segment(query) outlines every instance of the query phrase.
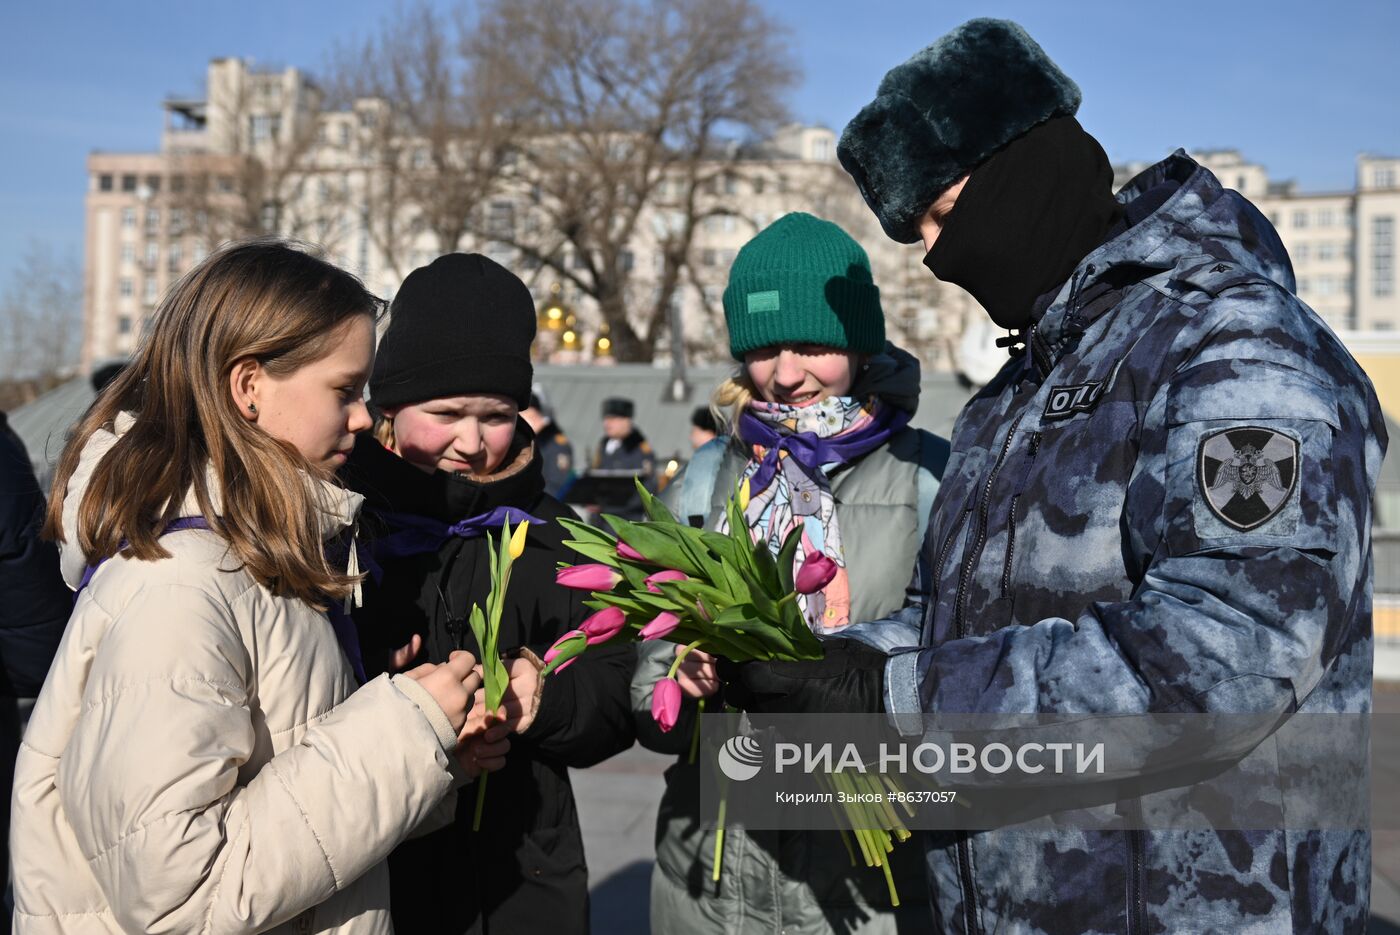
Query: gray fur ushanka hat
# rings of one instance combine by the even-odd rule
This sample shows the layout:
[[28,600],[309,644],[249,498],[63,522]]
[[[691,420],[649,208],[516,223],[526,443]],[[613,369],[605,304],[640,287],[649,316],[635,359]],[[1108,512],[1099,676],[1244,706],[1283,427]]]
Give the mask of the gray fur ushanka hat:
[[981,18],[966,22],[888,72],[881,81],[874,99],[845,126],[838,147],[838,159],[854,180],[888,236],[903,244],[920,240],[918,222],[927,209],[946,188],[1013,140],[1051,118],[1075,115],[1081,100],[1080,90],[1018,24],[1005,20]]

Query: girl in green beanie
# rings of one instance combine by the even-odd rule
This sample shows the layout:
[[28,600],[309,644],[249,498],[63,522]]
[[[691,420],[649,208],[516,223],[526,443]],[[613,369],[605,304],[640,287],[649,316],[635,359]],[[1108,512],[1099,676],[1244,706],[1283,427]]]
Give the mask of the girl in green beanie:
[[[781,218],[742,247],[731,269],[724,304],[732,354],[742,365],[715,393],[715,407],[729,411],[728,432],[698,451],[687,470],[666,492],[674,511],[711,528],[725,529],[723,505],[741,478],[749,480],[751,498],[744,517],[756,541],[765,541],[775,555],[791,529],[803,531],[795,567],[819,551],[836,563],[838,573],[822,591],[799,599],[808,623],[819,636],[840,632],[852,623],[882,619],[900,608],[948,450],[947,441],[907,425],[918,404],[919,362],[885,341],[882,308],[865,251],[836,224],[798,212]],[[891,909],[883,876],[853,864],[837,832],[764,832],[727,828],[719,882],[713,882],[714,833],[700,828],[698,770],[687,758],[699,701],[719,691],[713,658],[693,650],[677,673],[687,700],[676,729],[662,735],[650,717],[650,689],[674,659],[675,646],[659,642],[642,644],[632,694],[640,741],[654,750],[682,755],[669,771],[658,818],[657,855],[650,896],[653,932],[878,933],[927,924],[927,902],[921,848],[898,846],[892,863],[903,908]]]

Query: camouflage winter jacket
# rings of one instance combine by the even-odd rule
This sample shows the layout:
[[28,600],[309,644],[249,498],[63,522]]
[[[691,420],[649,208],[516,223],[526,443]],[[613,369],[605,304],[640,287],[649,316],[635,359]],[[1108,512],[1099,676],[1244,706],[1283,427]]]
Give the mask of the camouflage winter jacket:
[[[1295,296],[1292,269],[1276,232],[1257,209],[1180,151],[1136,178],[1119,196],[1133,224],[1085,257],[1030,330],[1026,350],[966,406],[954,428],[953,448],[916,571],[917,597],[900,615],[913,650],[895,651],[886,668],[886,708],[893,713],[1367,712],[1372,678],[1370,503],[1387,439],[1371,384],[1332,332]],[[1369,900],[1370,840],[1368,831],[998,832],[928,835],[928,861],[934,913],[942,931],[980,933],[1363,932]]]

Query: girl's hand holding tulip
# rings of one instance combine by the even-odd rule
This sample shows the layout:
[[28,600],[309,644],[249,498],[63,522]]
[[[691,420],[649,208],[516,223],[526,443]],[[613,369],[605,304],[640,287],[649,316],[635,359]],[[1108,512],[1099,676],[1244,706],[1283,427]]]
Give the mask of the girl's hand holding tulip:
[[460,742],[455,752],[458,763],[470,779],[474,780],[484,773],[497,771],[504,767],[511,742],[504,735],[492,740],[489,733],[473,735]]
[[483,688],[477,690],[466,730],[467,735],[481,733],[488,741],[504,737],[511,733],[524,733],[533,724],[543,692],[543,681],[540,675],[541,665],[527,656],[505,661],[509,679],[501,705],[496,712],[488,712]]
[[[717,693],[721,686],[716,667],[716,656],[698,649],[692,649],[681,662],[676,671],[676,679],[683,693],[690,698],[697,699],[708,697]],[[677,645],[675,654],[680,655],[685,647]]]
[[436,701],[456,731],[462,731],[467,721],[469,707],[473,707],[473,697],[481,687],[482,677],[476,669],[476,659],[471,653],[459,650],[451,653],[447,662],[437,665],[429,663],[421,665],[405,673],[409,677],[415,679]]

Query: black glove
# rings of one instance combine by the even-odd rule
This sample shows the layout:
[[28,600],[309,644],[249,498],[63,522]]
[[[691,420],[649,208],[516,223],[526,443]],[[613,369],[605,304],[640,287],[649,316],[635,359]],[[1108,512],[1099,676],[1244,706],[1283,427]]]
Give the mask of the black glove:
[[878,713],[883,711],[883,676],[887,655],[854,639],[823,640],[824,656],[821,660],[795,662],[777,661],[758,661],[735,663],[721,657],[717,663],[718,674],[725,683],[724,696],[727,703],[744,711],[779,714],[798,713]]

